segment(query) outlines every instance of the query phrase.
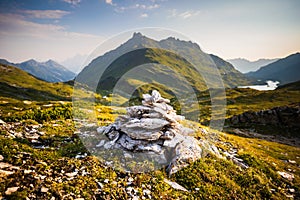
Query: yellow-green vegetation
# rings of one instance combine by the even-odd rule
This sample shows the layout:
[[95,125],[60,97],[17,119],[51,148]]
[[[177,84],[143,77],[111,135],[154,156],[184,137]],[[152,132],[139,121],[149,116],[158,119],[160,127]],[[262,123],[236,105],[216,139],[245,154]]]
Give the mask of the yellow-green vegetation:
[[[47,121],[61,119],[72,119],[72,108],[71,103],[67,102],[49,102],[49,104],[34,103],[33,105],[25,107],[18,107],[14,106],[15,111],[13,112],[5,113],[1,114],[1,117],[4,121],[9,122],[15,122],[29,119],[34,120],[40,123]],[[19,104],[23,104],[18,102],[18,106],[22,106]]]
[[[210,142],[216,145],[221,151],[229,151],[236,148],[238,158],[242,160],[249,168],[243,168],[228,159],[209,154],[169,177],[163,169],[147,173],[132,174],[114,170],[88,152],[78,135],[72,117],[72,113],[76,112],[84,118],[86,113],[78,108],[72,108],[71,102],[54,100],[69,100],[68,93],[71,86],[63,84],[58,84],[58,88],[53,84],[45,83],[33,78],[31,83],[16,86],[15,74],[11,76],[0,74],[3,78],[1,84],[10,89],[14,88],[19,92],[17,96],[12,90],[1,90],[0,105],[0,119],[7,123],[0,123],[0,167],[0,196],[9,199],[48,199],[52,197],[59,199],[74,199],[78,198],[93,199],[129,199],[133,196],[148,199],[281,199],[298,198],[300,194],[300,174],[299,170],[300,156],[300,148],[254,138],[245,138],[212,130],[196,122],[184,121],[184,125],[196,129],[196,139],[205,139],[214,138]],[[274,91],[265,92],[248,89],[227,89],[227,117],[242,113],[248,110],[258,110],[296,103],[299,103],[299,90],[294,86],[280,88]],[[83,98],[77,106],[84,102],[89,110],[85,110],[95,117],[99,125],[106,125],[112,122],[116,116],[125,113],[125,109],[108,105],[117,97],[117,104],[126,104],[126,100],[117,96],[93,94],[84,90],[78,90],[76,95]],[[202,123],[206,123],[210,118],[210,94],[206,91],[198,93],[198,99],[200,103]],[[22,88],[31,88],[36,91],[40,89],[59,96],[58,99],[33,93],[29,93],[25,99]],[[164,182],[165,178],[178,183],[186,188],[188,192],[177,190]],[[5,66],[1,66],[7,75],[17,69]],[[173,98],[171,102],[174,107],[180,110],[177,99]],[[152,89],[149,84],[144,87],[138,89],[140,94],[147,89]],[[284,172],[293,176],[289,180],[278,173]],[[140,102],[140,97],[129,102],[133,104]],[[9,188],[17,187],[15,192],[8,192]],[[88,102],[94,98],[95,102],[91,106]],[[210,134],[202,132],[199,127],[203,128]],[[87,127],[95,132],[96,127]],[[98,144],[97,139],[92,144]],[[56,90],[61,87],[66,89]],[[29,83],[32,77],[28,77]],[[38,87],[38,82],[42,87]],[[209,136],[213,133],[214,137]]]
[[[257,111],[270,109],[275,107],[282,106],[294,105],[300,103],[300,89],[290,89],[291,87],[295,88],[295,84],[290,84],[289,88],[285,87],[281,87],[275,90],[271,91],[260,91],[252,89],[246,88],[238,88],[226,89],[226,99],[227,103],[226,108],[226,118],[243,113],[247,111]],[[198,94],[199,107],[201,108],[200,117],[200,122],[207,125],[210,119],[211,111],[211,99],[208,91],[205,91]],[[189,111],[193,113],[193,110]]]
[[252,89],[241,89],[243,88],[235,89],[229,89],[226,91],[227,105],[227,118],[237,114],[240,114],[249,110],[256,111],[268,109],[279,106],[284,106],[299,103],[300,101],[300,90],[290,90],[283,87],[272,91],[259,91]]
[[[300,176],[298,168],[300,148],[257,139],[244,138],[208,129],[194,122],[184,121],[185,125],[189,124],[197,130],[199,126],[218,135],[218,139],[213,142],[220,148],[227,150],[226,144],[230,143],[232,148],[238,149],[238,155],[250,168],[243,169],[229,160],[210,155],[194,163],[169,177],[166,174],[164,169],[148,173],[134,174],[121,172],[106,166],[95,157],[89,154],[76,134],[74,134],[75,129],[73,121],[69,119],[61,119],[55,120],[51,119],[44,119],[38,130],[44,133],[39,139],[46,148],[36,148],[25,138],[12,138],[9,131],[1,126],[0,143],[0,153],[4,158],[3,162],[17,167],[12,174],[0,177],[0,193],[8,199],[31,198],[49,199],[53,196],[59,199],[83,198],[88,199],[98,198],[103,199],[126,199],[131,198],[128,189],[137,196],[154,199],[249,199],[287,199],[289,195],[299,196]],[[113,119],[117,114],[121,114],[125,110],[115,112],[112,108],[100,105],[95,107],[100,116],[99,120],[104,124]],[[22,120],[16,132],[26,131],[26,127],[39,124],[34,120]],[[186,188],[188,192],[177,190],[164,182],[164,178],[175,181]],[[279,175],[278,170],[294,174],[294,179],[290,181],[285,179]],[[19,187],[17,191],[8,196],[4,193],[11,187]],[[197,131],[196,138],[203,138],[203,133]],[[74,158],[79,155],[86,155],[82,157]],[[32,108],[35,113],[39,111]]]
[[72,86],[68,84],[62,83],[49,83],[41,80],[33,76],[22,70],[15,67],[1,64],[0,67],[0,91],[1,97],[12,97],[16,99],[25,100],[70,100],[72,93]]

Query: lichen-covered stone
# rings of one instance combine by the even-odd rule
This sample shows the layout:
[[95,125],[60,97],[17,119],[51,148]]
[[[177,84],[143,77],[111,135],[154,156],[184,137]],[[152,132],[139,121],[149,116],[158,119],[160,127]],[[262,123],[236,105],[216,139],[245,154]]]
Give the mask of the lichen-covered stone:
[[180,125],[179,121],[183,120],[184,116],[177,115],[172,106],[167,104],[171,102],[167,99],[162,98],[158,91],[153,90],[151,95],[149,94],[144,94],[142,104],[144,105],[133,106],[126,108],[127,114],[118,117],[113,124],[105,127],[101,127],[96,130],[100,133],[107,136],[108,141],[102,140],[95,147],[107,149],[122,149],[124,152],[124,157],[131,158],[138,157],[133,153],[140,152],[147,152],[146,158],[152,157],[154,155],[152,160],[168,165],[168,170],[169,174],[174,173],[201,157],[203,151],[201,147],[201,143],[192,136],[193,130]]

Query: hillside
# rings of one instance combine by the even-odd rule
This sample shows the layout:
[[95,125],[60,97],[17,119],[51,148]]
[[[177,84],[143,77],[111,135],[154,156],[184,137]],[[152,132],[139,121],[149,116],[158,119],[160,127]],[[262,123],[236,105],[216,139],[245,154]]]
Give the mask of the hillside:
[[[299,148],[254,138],[246,138],[212,130],[199,124],[186,121],[184,125],[188,125],[196,131],[195,136],[200,141],[214,135],[213,145],[215,144],[223,157],[219,157],[209,154],[179,171],[171,176],[167,175],[164,168],[154,171],[143,173],[129,173],[113,169],[93,155],[83,145],[79,137],[80,134],[70,119],[63,119],[63,115],[55,110],[54,115],[58,115],[61,120],[47,120],[43,122],[37,122],[38,118],[16,122],[0,122],[0,150],[1,154],[0,163],[2,167],[0,174],[0,192],[3,197],[9,199],[46,199],[52,197],[60,199],[74,199],[78,198],[91,199],[133,199],[138,197],[142,199],[247,199],[278,199],[297,198],[299,194],[300,175],[297,165],[300,161],[298,156],[300,152]],[[100,105],[101,116],[112,116],[111,109]],[[83,134],[95,135],[97,126],[90,126]],[[95,144],[100,142],[94,139]]]
[[[218,68],[222,76],[224,83],[231,87],[243,85],[245,85],[251,81],[247,79],[245,79],[245,75],[244,75],[234,68],[233,65],[219,57],[215,55],[211,54],[210,55],[210,56]],[[240,81],[240,83],[237,83],[237,81]]]
[[259,79],[262,81],[270,80],[279,81],[281,85],[293,82],[300,80],[300,75],[299,77],[300,71],[300,53],[297,53],[290,55],[275,62],[263,67],[260,69],[254,72],[250,72],[246,74],[246,76],[257,79],[258,80]]
[[13,66],[5,65],[0,64],[0,84],[1,88],[0,92],[0,96],[5,97],[15,98],[21,100],[71,100],[72,86],[62,83],[49,83],[41,80],[20,69]]
[[252,71],[256,71],[262,67],[272,63],[278,60],[279,59],[261,59],[254,61],[250,61],[246,59],[242,58],[235,58],[237,59],[232,59],[226,60],[230,63],[239,71],[243,73],[251,72]]
[[27,72],[40,79],[44,80],[48,82],[63,82],[68,81],[72,79],[74,79],[75,75],[76,74],[67,69],[63,66],[52,60],[48,60],[47,62],[38,62],[32,59],[21,63],[10,63],[9,61],[2,59],[0,59],[0,63],[8,65],[17,67]]
[[[194,130],[196,138],[200,141],[207,140],[216,146],[222,157],[211,154],[204,154],[202,158],[172,175],[168,176],[164,168],[154,171],[143,173],[130,173],[116,170],[110,167],[88,151],[82,142],[81,137],[89,135],[98,137],[96,131],[97,125],[88,125],[87,130],[80,132],[76,127],[72,118],[72,107],[70,103],[50,102],[43,100],[56,98],[39,93],[39,89],[44,90],[49,94],[58,94],[62,97],[66,97],[71,86],[60,83],[49,83],[42,81],[15,67],[5,65],[1,65],[0,80],[7,85],[14,88],[17,92],[6,93],[13,90],[0,90],[0,167],[0,196],[9,199],[47,199],[53,197],[60,199],[130,199],[134,198],[155,199],[279,199],[297,198],[299,194],[300,176],[298,168],[300,149],[296,146],[281,144],[277,142],[253,138],[245,135],[248,127],[226,127],[226,131],[222,132],[212,130],[198,123],[183,120],[182,124]],[[228,110],[227,117],[242,113],[248,110],[261,110],[292,103],[299,102],[300,93],[296,83],[287,85],[273,91],[257,91],[250,89],[231,88],[227,90]],[[110,107],[98,103],[93,106],[96,112],[98,123],[103,124],[111,123],[119,114]],[[208,118],[210,97],[207,93],[201,92],[199,97],[201,107],[207,110],[201,118]],[[151,49],[144,49],[151,59],[164,54]],[[27,94],[26,99],[22,95],[25,88],[30,88],[35,91]],[[20,100],[38,100],[30,105],[28,101],[19,102]],[[281,135],[286,134],[286,129],[279,129]],[[90,140],[95,145],[99,143],[99,139]],[[215,62],[221,61],[215,56]],[[8,104],[12,109],[6,110]],[[254,127],[249,127],[252,132]],[[256,127],[255,131],[261,130]]]
[[[147,63],[151,65],[151,70],[143,69],[143,73],[154,73],[157,77],[161,76],[167,79],[167,75],[166,71],[172,71],[172,79],[183,84],[183,89],[191,85],[194,90],[202,91],[208,89],[202,76],[201,75],[208,77],[216,77],[215,70],[220,69],[223,80],[226,87],[234,87],[240,85],[246,85],[250,83],[250,80],[233,68],[233,66],[219,58],[213,57],[216,61],[216,69],[213,68],[214,60],[209,55],[204,53],[197,44],[190,42],[179,40],[171,37],[160,41],[157,41],[146,37],[139,33],[135,33],[132,38],[114,50],[96,58],[87,66],[82,71],[78,76],[76,81],[84,83],[94,88],[99,87],[100,85],[101,90],[108,90],[112,89],[115,83],[127,72],[134,70],[135,67]],[[143,76],[135,76],[130,78],[122,84],[132,87],[132,83],[146,84],[147,82]],[[197,67],[199,67],[201,74],[198,73],[196,69],[192,67],[192,64],[188,62],[185,58],[191,59]],[[168,88],[175,91],[180,89],[174,84]],[[97,81],[101,73],[103,73],[103,75],[99,86]],[[174,52],[173,49],[180,53],[183,57]],[[107,88],[107,84],[108,82],[111,88]],[[184,83],[183,78],[188,81]],[[102,71],[105,67],[107,71]],[[162,65],[169,66],[167,67],[162,67]]]
[[286,90],[290,91],[292,90],[296,90],[300,91],[300,81],[296,81],[296,82],[289,83],[284,85],[279,86],[278,89]]

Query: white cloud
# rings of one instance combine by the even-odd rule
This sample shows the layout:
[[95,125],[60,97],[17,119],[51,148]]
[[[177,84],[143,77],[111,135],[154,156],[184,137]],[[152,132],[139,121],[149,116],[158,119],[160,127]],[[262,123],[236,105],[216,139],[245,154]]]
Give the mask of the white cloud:
[[189,10],[184,12],[179,12],[175,9],[173,9],[169,11],[170,15],[169,13],[169,17],[178,17],[184,19],[192,18],[193,17],[197,16],[202,12],[200,11]]
[[78,5],[81,1],[82,0],[62,0],[62,1],[70,4],[76,6],[74,5]]
[[59,19],[68,14],[70,14],[70,12],[61,10],[22,10],[21,13],[26,15],[32,18],[47,19]]
[[170,13],[168,17],[176,17],[178,13],[177,14],[177,9],[171,9],[173,10],[169,10],[169,14]]
[[136,3],[138,4],[127,6],[120,6],[116,7],[115,11],[118,12],[123,12],[127,10],[139,9],[142,10],[152,10],[156,9],[160,7],[160,5],[155,3],[155,4],[148,5],[144,4],[142,4]]
[[139,9],[140,8],[141,9],[150,10],[155,9],[160,7],[159,4],[148,5],[142,4],[135,4],[137,5],[131,7],[134,9],[134,8]]
[[112,5],[114,5],[112,0],[105,0],[106,3]]
[[147,13],[143,13],[143,15],[142,13],[140,17],[145,18],[149,17],[148,16],[148,14]]
[[46,60],[50,58],[57,60],[63,60],[68,57],[74,56],[76,54],[89,54],[104,38],[95,35],[73,32],[67,31],[65,27],[55,24],[42,24],[33,22],[26,20],[23,16],[14,14],[0,14],[0,42],[1,44],[0,55],[14,62],[20,62],[32,58],[40,60]]

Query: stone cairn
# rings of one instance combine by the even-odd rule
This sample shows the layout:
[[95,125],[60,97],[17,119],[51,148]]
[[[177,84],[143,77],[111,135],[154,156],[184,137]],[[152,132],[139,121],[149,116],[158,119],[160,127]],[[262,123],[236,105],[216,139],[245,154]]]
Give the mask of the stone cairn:
[[106,149],[121,149],[128,152],[138,152],[151,153],[157,155],[161,162],[168,165],[167,170],[170,175],[193,162],[202,157],[202,152],[201,143],[192,136],[193,130],[182,126],[179,121],[184,120],[184,116],[177,115],[173,107],[169,105],[170,100],[161,97],[160,93],[154,89],[151,94],[143,94],[143,98],[142,105],[127,107],[127,114],[119,116],[114,123],[97,129],[98,133],[106,135],[109,140],[101,140],[97,147],[103,147]]

